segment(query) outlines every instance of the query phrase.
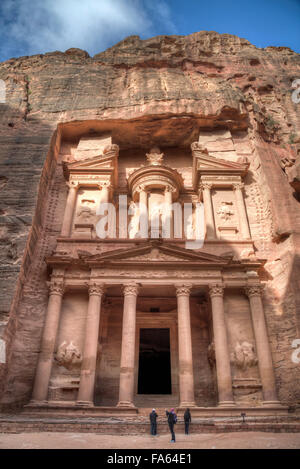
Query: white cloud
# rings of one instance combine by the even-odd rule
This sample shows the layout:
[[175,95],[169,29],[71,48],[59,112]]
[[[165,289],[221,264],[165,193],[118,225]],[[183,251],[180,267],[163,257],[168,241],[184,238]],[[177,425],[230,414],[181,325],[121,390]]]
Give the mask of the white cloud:
[[[145,36],[155,34],[156,20],[166,28],[166,35],[174,30],[174,26],[171,20],[169,8],[164,1],[156,0],[111,0],[2,0],[1,5],[0,34],[2,41],[0,48],[7,53],[21,47],[20,53],[29,55],[54,50],[65,50],[71,47],[78,47],[86,50],[92,55],[102,50],[129,35],[136,34]],[[152,16],[156,17],[154,22]]]

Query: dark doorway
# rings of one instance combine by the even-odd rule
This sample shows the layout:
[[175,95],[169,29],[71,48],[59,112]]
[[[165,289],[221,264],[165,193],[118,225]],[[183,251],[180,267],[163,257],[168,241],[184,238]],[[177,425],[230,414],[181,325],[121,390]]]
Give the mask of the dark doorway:
[[145,329],[140,329],[139,369],[138,378],[138,394],[171,394],[171,376],[170,353],[170,333],[169,329],[149,328]]

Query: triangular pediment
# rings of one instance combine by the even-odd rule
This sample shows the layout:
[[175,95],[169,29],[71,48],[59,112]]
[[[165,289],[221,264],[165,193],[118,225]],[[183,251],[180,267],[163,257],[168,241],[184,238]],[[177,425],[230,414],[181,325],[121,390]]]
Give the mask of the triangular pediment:
[[73,161],[68,163],[64,161],[63,167],[65,178],[68,180],[71,174],[96,175],[109,174],[113,175],[114,183],[117,183],[117,156],[114,152],[114,154],[104,155],[100,154],[91,158],[86,159],[78,161]]
[[225,258],[209,254],[205,252],[197,252],[176,246],[176,244],[151,241],[129,249],[120,249],[116,251],[107,252],[86,257],[85,260],[88,264],[106,263],[113,264],[150,264],[152,265],[157,264],[164,265],[168,264],[177,266],[180,262],[181,266],[185,264],[189,265],[194,264],[216,266],[221,267],[228,264],[229,260]]
[[247,171],[249,164],[247,163],[240,163],[221,159],[207,155],[201,153],[200,155],[195,157],[196,163],[196,169],[199,171],[218,173],[222,172],[223,173],[237,174],[244,175]]
[[80,161],[75,161],[67,164],[68,170],[71,172],[80,170],[84,171],[95,170],[99,169],[100,170],[104,168],[110,168],[114,167],[116,157],[114,156],[107,156],[100,154],[100,155],[87,159]]

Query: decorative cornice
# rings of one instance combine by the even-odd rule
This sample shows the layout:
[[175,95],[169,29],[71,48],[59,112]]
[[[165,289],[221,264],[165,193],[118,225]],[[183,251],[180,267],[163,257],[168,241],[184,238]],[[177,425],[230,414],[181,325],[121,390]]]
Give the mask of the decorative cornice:
[[212,284],[214,285],[209,285],[209,293],[211,298],[214,297],[223,297],[224,291],[224,286],[220,284]]
[[192,289],[192,284],[188,284],[190,283],[186,284],[178,285],[175,286],[176,290],[176,293],[177,297],[182,296],[188,296],[190,295],[191,287]]

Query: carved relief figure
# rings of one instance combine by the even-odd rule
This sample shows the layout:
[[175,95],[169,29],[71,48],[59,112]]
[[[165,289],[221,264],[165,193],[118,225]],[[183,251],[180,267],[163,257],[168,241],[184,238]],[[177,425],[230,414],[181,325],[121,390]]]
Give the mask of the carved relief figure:
[[129,215],[131,215],[131,217],[128,229],[129,233],[129,238],[132,239],[138,236],[139,231],[140,215],[139,204],[138,204],[133,201],[131,201],[129,205]]
[[231,355],[231,363],[235,365],[235,366],[244,370],[248,367],[251,367],[256,365],[258,361],[255,353],[253,344],[250,343],[246,341],[242,342],[243,343],[237,342],[234,351]]
[[164,162],[163,161],[164,154],[159,151],[161,150],[157,147],[155,147],[150,150],[150,153],[146,153],[148,164],[153,165],[160,165]]
[[222,201],[220,205],[218,210],[217,213],[220,217],[222,220],[227,221],[231,218],[230,217],[234,215],[234,213],[230,208],[233,204],[232,202]]
[[92,223],[94,222],[94,218],[96,214],[95,209],[95,200],[87,199],[82,199],[79,207],[77,213],[77,218],[76,216],[77,221],[83,223],[87,222]]
[[82,355],[78,347],[74,345],[71,340],[68,345],[65,340],[59,347],[55,355],[55,360],[59,366],[63,366],[69,370],[78,368],[81,364],[82,360]]
[[207,355],[209,364],[211,367],[215,366],[216,361],[215,352],[215,346],[213,340],[209,345],[207,351]]

